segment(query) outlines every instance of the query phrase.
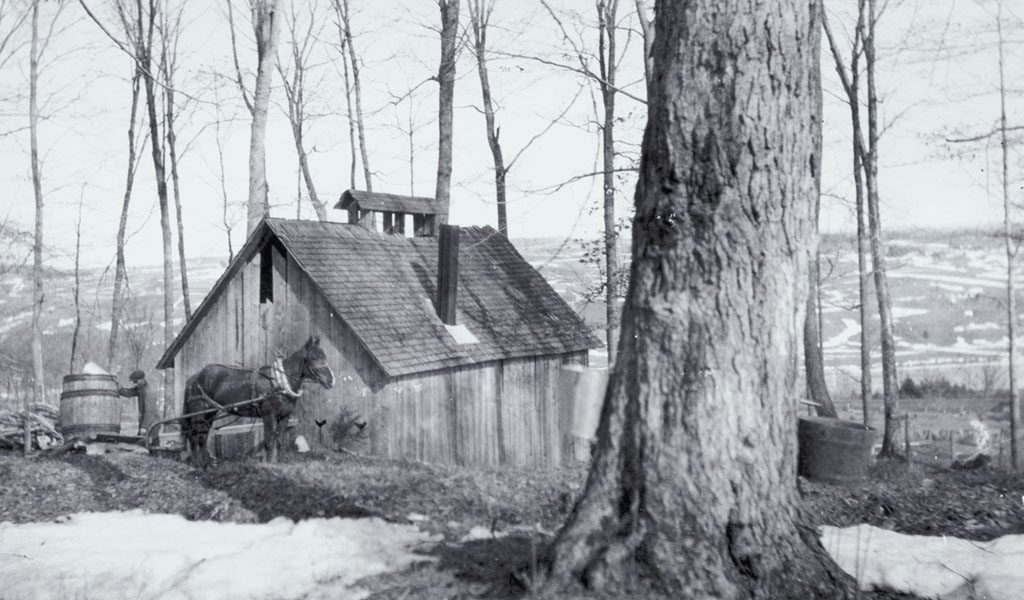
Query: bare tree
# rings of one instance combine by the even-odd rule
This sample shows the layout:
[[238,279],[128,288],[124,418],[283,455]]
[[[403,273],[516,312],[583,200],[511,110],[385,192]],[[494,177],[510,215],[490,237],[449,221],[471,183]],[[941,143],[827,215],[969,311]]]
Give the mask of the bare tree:
[[[372,191],[372,173],[369,162],[362,100],[359,57],[355,48],[351,25],[351,17],[349,0],[331,0],[336,17],[336,23],[339,34],[345,80],[346,98],[348,105],[349,134],[352,147],[352,187],[355,188],[354,175],[356,154],[352,134],[353,122],[358,133],[359,153],[363,169],[364,183],[366,191]],[[354,95],[355,111],[353,114],[352,100]],[[349,67],[351,67],[351,86],[349,80]],[[347,61],[345,56],[347,48]]]
[[487,65],[487,35],[490,18],[494,8],[495,0],[468,0],[468,8],[473,38],[473,46],[481,88],[483,109],[485,120],[487,141],[493,157],[496,194],[498,229],[504,235],[508,236],[508,228],[506,202],[506,169],[499,139],[500,129],[496,126]]
[[162,86],[166,148],[169,162],[176,218],[178,256],[185,321],[191,320],[192,312],[189,288],[179,179],[176,122],[178,112],[176,107],[174,82],[178,67],[178,47],[181,34],[184,4],[179,4],[176,10],[172,10],[168,1],[163,0],[159,15],[160,51],[159,68],[164,85]]
[[296,149],[301,176],[305,183],[310,201],[320,221],[328,220],[326,206],[319,197],[309,168],[307,151],[304,142],[304,135],[307,122],[307,113],[308,101],[306,79],[311,67],[311,57],[323,28],[323,22],[318,20],[317,10],[318,2],[312,2],[309,6],[308,21],[300,31],[299,17],[293,4],[292,9],[285,19],[288,28],[291,51],[290,61],[287,67],[282,66],[279,60],[277,66],[284,88],[288,116]]
[[[868,172],[867,156],[872,148],[864,141],[863,122],[861,117],[860,60],[865,52],[865,21],[867,17],[867,0],[857,0],[857,23],[854,30],[849,69],[847,67],[835,35],[831,29],[826,11],[821,10],[821,23],[845,93],[850,110],[850,120],[853,133],[853,176],[856,201],[855,208],[857,223],[857,254],[860,324],[860,398],[864,424],[868,424],[871,393],[871,363],[867,324],[870,323],[868,312],[868,279],[871,275],[867,265],[868,252],[873,253],[869,247],[870,229],[864,218],[868,216],[868,202],[864,181],[870,177],[872,186],[878,190],[873,178],[875,173]],[[892,392],[887,397],[892,398]]]
[[[42,172],[39,155],[38,128],[39,119],[38,100],[39,65],[41,60],[42,48],[39,32],[39,18],[40,0],[33,0],[31,6],[31,27],[29,112],[31,173],[35,204],[35,224],[33,250],[33,292],[32,337],[31,346],[33,370],[33,385],[32,402],[44,402],[45,398],[41,318],[44,299],[42,252],[43,248],[43,217],[44,203],[42,187]],[[25,409],[25,428],[23,444],[23,453],[27,455],[31,453],[31,434],[28,398],[26,395]]]
[[[633,260],[619,352],[602,409],[596,449],[586,487],[555,543],[551,571],[542,591],[554,598],[562,587],[580,582],[594,594],[620,595],[630,586],[672,598],[851,598],[854,582],[829,560],[814,530],[797,524],[795,428],[800,335],[807,290],[807,248],[813,240],[813,132],[815,47],[807,42],[817,19],[809,0],[662,2],[657,13],[648,117],[635,202]],[[717,60],[708,60],[707,48],[715,48]],[[762,51],[768,39],[773,51]]]
[[438,0],[441,17],[441,51],[437,79],[439,86],[439,127],[438,160],[435,197],[439,205],[447,211],[450,204],[450,192],[452,168],[453,114],[459,16],[459,0]]
[[[837,418],[838,414],[833,404],[825,379],[820,306],[820,273],[819,228],[821,195],[822,136],[822,98],[823,94],[820,77],[820,64],[819,53],[815,53],[815,65],[812,71],[813,78],[812,89],[815,105],[812,132],[814,143],[814,151],[811,162],[816,192],[813,205],[814,239],[809,249],[808,290],[803,331],[803,345],[806,382],[809,400],[814,403],[816,414],[824,417]],[[813,26],[808,44],[814,48],[820,47],[821,31],[819,27]],[[822,9],[820,2],[812,7],[815,13]]]
[[128,156],[125,187],[116,240],[116,249],[115,268],[111,306],[111,329],[107,349],[107,369],[113,369],[121,323],[124,302],[123,293],[126,277],[126,269],[124,248],[129,208],[132,195],[135,176],[138,167],[137,152],[145,143],[145,138],[137,139],[136,127],[140,89],[141,72],[137,64],[133,63],[131,84],[132,96],[128,129]]
[[597,0],[599,48],[599,86],[604,109],[604,118],[601,128],[603,176],[603,208],[606,281],[606,339],[609,363],[614,363],[617,348],[617,336],[620,313],[618,302],[619,292],[614,274],[618,269],[617,241],[618,237],[615,219],[615,126],[616,28],[618,0]]
[[998,58],[998,87],[1000,114],[997,127],[988,133],[961,138],[947,139],[949,143],[974,143],[995,138],[999,139],[1001,163],[1001,188],[1003,204],[1003,237],[1006,260],[1007,283],[1005,304],[1007,321],[1008,353],[1008,379],[1010,431],[1010,462],[1013,469],[1020,468],[1019,457],[1020,400],[1017,393],[1015,362],[1016,358],[1016,295],[1014,278],[1016,249],[1014,239],[1013,214],[1009,178],[1009,131],[1022,128],[1008,126],[1006,105],[1008,92],[1005,79],[1005,43],[1003,24],[1003,0],[996,0],[996,12],[990,15],[995,21]]
[[[250,5],[257,49],[258,65],[252,101],[252,117],[249,164],[249,191],[247,205],[247,232],[251,233],[269,211],[268,183],[266,177],[266,152],[265,141],[273,71],[276,63],[277,47],[282,16],[278,9],[278,0],[250,0]],[[239,86],[243,85],[239,75]]]
[[82,213],[83,198],[81,195],[79,199],[76,227],[74,262],[74,275],[73,298],[75,309],[74,325],[72,337],[69,365],[69,373],[76,373],[76,362],[82,318],[80,295],[81,289],[80,264]]
[[880,196],[878,182],[878,165],[880,132],[878,120],[878,101],[876,81],[877,50],[876,37],[877,13],[875,0],[867,0],[868,11],[865,26],[867,31],[863,34],[867,91],[868,133],[864,164],[868,221],[873,272],[880,324],[883,389],[884,428],[880,456],[901,456],[904,451],[903,429],[898,412],[898,378],[895,355],[895,339],[886,264],[886,255],[881,231]]
[[[617,51],[618,9],[618,0],[595,0],[595,7],[597,14],[597,72],[591,68],[590,58],[580,44],[572,39],[563,21],[545,0],[541,0],[541,4],[556,23],[564,39],[572,48],[578,66],[555,64],[558,68],[564,68],[582,75],[597,85],[602,103],[602,109],[597,117],[601,143],[601,167],[597,172],[602,178],[602,205],[604,229],[603,238],[605,278],[602,283],[605,294],[606,342],[610,363],[614,362],[617,344],[618,323],[620,318],[619,300],[622,293],[619,286],[620,270],[617,248],[618,226],[615,215],[616,169],[615,165],[616,149],[615,124],[617,119],[615,101],[617,95],[622,94],[639,101],[645,101],[619,87],[616,80],[620,58]],[[540,59],[545,64],[553,63]]]

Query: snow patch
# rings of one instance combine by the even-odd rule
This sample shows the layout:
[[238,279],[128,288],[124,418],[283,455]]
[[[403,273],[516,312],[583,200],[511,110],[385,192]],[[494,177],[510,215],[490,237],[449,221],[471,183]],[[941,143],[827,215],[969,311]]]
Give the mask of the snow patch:
[[951,600],[955,598],[986,598],[990,600],[1024,600],[1024,535],[1008,535],[989,542],[974,542],[946,536],[937,537],[906,535],[864,524],[846,528],[822,526],[822,543],[837,564],[858,581],[861,589],[867,591],[877,587],[884,587],[925,597]]
[[61,523],[0,523],[0,585],[5,599],[122,598],[364,598],[368,593],[354,585],[364,577],[397,570],[431,559],[412,553],[412,548],[438,539],[412,525],[391,524],[379,519],[311,519],[297,523],[281,517],[265,524],[243,524],[189,521],[179,516],[132,511],[124,512],[74,514]]

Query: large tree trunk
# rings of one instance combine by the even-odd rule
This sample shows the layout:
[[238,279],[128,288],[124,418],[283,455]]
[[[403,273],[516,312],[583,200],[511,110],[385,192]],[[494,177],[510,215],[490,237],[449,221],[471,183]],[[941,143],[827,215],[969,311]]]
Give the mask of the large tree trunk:
[[123,307],[123,288],[126,277],[126,270],[124,248],[128,214],[136,170],[136,134],[135,130],[139,97],[141,73],[136,65],[133,70],[132,87],[132,97],[128,135],[128,159],[125,188],[116,239],[116,250],[115,269],[111,309],[111,330],[108,342],[107,355],[107,368],[113,372]]
[[868,14],[866,20],[865,53],[868,100],[868,151],[865,156],[865,176],[867,196],[868,220],[874,280],[879,313],[882,363],[884,422],[881,456],[902,456],[904,449],[903,429],[900,425],[898,411],[898,377],[896,369],[894,333],[884,245],[882,238],[879,206],[878,171],[878,146],[879,138],[877,108],[878,103],[875,82],[876,53],[875,38],[875,0],[868,0]]
[[249,191],[247,205],[247,233],[251,233],[269,211],[268,183],[266,177],[266,154],[265,141],[271,89],[271,81],[276,60],[276,53],[282,15],[278,11],[277,0],[250,0],[252,19],[257,47],[258,65],[253,101],[249,164]]
[[1008,173],[1008,151],[1005,78],[1004,70],[1004,41],[1002,27],[1002,1],[997,4],[997,31],[998,35],[1000,98],[1000,135],[1002,166],[1002,187],[1004,210],[1004,238],[1007,263],[1007,296],[1008,372],[1010,419],[1010,455],[1012,469],[1019,468],[1019,446],[1018,435],[1020,412],[1020,401],[1017,395],[1015,371],[1016,307],[1014,279],[1014,251],[1012,243],[1011,208]]
[[548,591],[577,580],[592,588],[620,589],[637,580],[672,598],[834,598],[849,595],[852,582],[828,559],[813,530],[797,524],[796,455],[800,333],[807,292],[808,247],[813,239],[814,177],[809,166],[815,154],[813,69],[817,63],[816,6],[807,0],[668,2],[658,5],[653,53],[654,66],[633,228],[633,261],[619,350],[603,408],[594,460],[585,490],[556,541]]
[[493,2],[482,6],[479,0],[470,0],[469,9],[474,40],[474,47],[481,89],[486,128],[487,141],[492,154],[495,178],[498,230],[508,237],[508,229],[506,203],[506,170],[501,146],[499,140],[499,130],[496,126],[487,65],[487,33]]
[[616,16],[618,0],[598,0],[597,5],[599,29],[599,58],[601,78],[600,87],[604,110],[602,127],[603,199],[606,323],[606,340],[609,364],[614,363],[618,328],[621,312],[619,306],[617,241],[618,237],[615,220],[615,174],[614,170],[615,148],[614,125],[615,121],[616,35]]
[[[39,114],[38,107],[39,55],[39,8],[40,0],[33,0],[31,8],[30,75],[29,106],[30,148],[31,173],[35,205],[35,221],[33,251],[33,297],[31,349],[33,370],[33,385],[32,402],[45,402],[44,373],[42,347],[42,331],[41,318],[44,299],[42,254],[43,244],[43,213],[42,174],[39,156],[38,129]],[[26,456],[32,452],[28,397],[26,396],[24,411],[25,424],[23,442],[23,452]]]
[[[459,13],[459,0],[438,0],[441,16],[441,52],[437,79],[439,84],[439,120],[438,162],[435,197],[439,205],[447,212],[450,205],[450,191],[452,168],[453,110]],[[447,219],[439,215],[439,222]]]

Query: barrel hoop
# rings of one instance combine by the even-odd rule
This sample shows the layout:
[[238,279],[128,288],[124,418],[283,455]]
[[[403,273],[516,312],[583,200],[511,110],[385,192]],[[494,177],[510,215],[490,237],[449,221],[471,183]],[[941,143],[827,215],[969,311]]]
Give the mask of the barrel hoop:
[[66,436],[72,436],[76,434],[85,433],[107,432],[116,433],[120,431],[120,424],[96,423],[82,424],[70,425],[61,427],[61,432]]
[[116,382],[116,378],[114,375],[104,374],[74,374],[70,375],[63,376],[63,382],[93,381],[98,380],[107,380],[112,382]]
[[61,393],[61,399],[67,399],[83,397],[97,397],[120,398],[118,392],[109,390],[68,390]]

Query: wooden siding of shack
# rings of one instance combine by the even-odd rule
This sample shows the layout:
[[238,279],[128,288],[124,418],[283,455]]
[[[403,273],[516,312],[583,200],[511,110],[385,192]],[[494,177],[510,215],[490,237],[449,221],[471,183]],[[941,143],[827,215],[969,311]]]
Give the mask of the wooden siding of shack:
[[315,333],[321,335],[321,345],[335,373],[335,387],[329,391],[308,382],[297,408],[298,432],[314,446],[331,444],[328,424],[320,431],[314,420],[333,422],[344,408],[354,411],[368,423],[367,453],[376,456],[448,464],[488,466],[503,464],[525,467],[562,464],[572,402],[560,394],[561,367],[565,364],[587,364],[586,350],[560,355],[508,359],[388,379],[346,324],[336,317],[322,294],[291,257],[272,246],[273,300],[260,304],[260,253],[238,272],[175,357],[175,394],[179,415],[185,379],[210,362],[250,367],[271,363],[276,352],[291,353]]

